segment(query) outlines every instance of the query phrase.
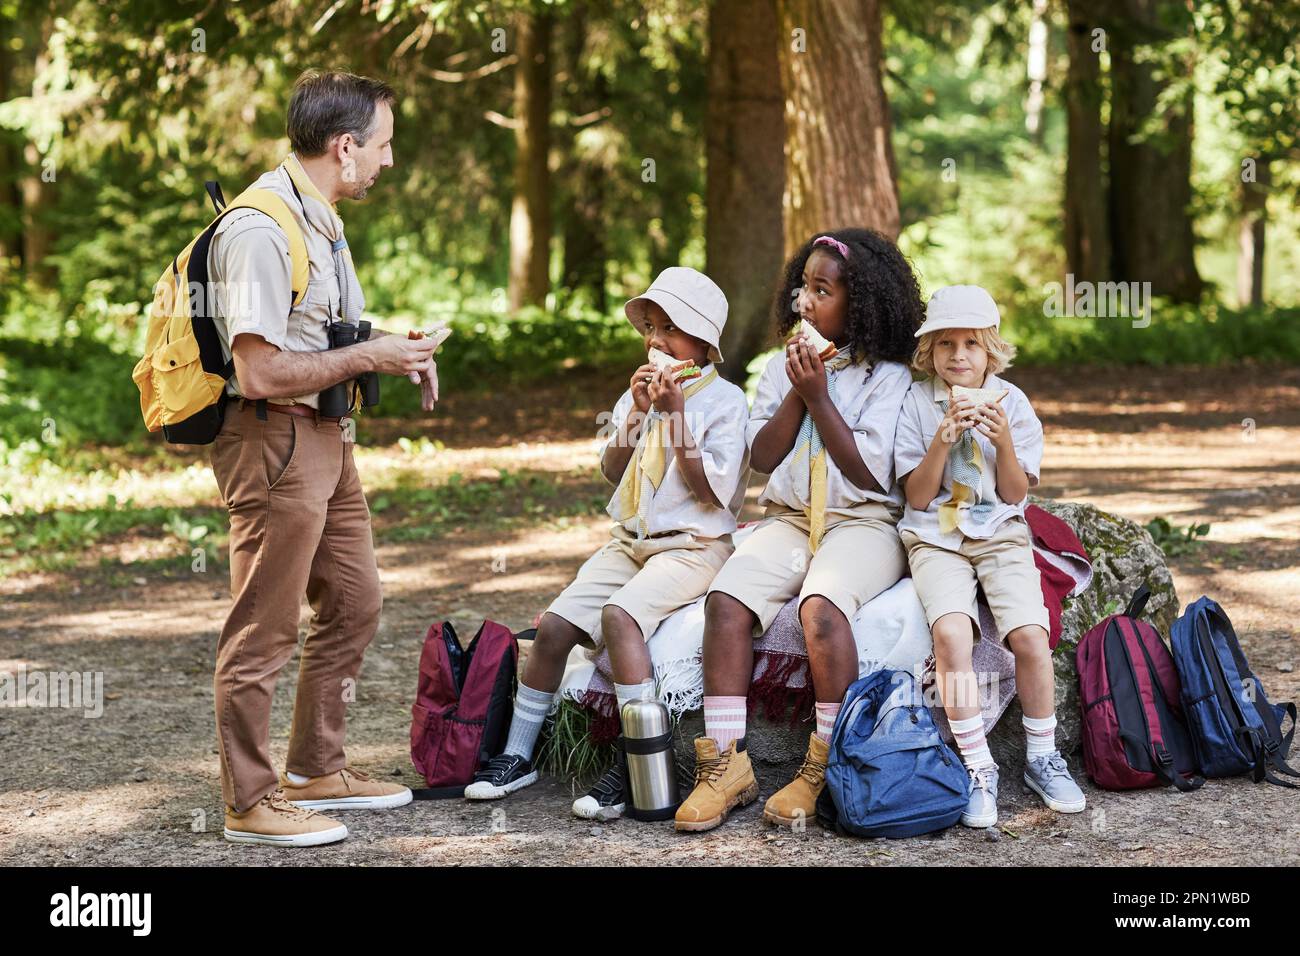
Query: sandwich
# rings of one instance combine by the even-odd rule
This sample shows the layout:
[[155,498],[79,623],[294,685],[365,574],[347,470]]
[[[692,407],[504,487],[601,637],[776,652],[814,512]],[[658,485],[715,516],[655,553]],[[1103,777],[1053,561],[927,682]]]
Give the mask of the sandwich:
[[807,337],[811,346],[823,362],[835,357],[838,353],[837,347],[823,336],[810,324],[805,320],[801,319],[799,323],[792,332],[789,340],[792,340],[801,333]]
[[438,349],[452,333],[452,329],[445,325],[440,325],[428,330],[411,330],[408,334],[408,338],[412,340],[420,340],[426,338],[430,338],[434,340],[434,350],[436,354]]
[[679,360],[656,348],[651,348],[648,354],[649,361],[658,369],[671,376],[678,383],[701,376],[702,372],[693,360]]
[[1010,392],[1006,389],[973,388],[956,385],[949,385],[952,401],[969,400],[977,407],[997,403]]

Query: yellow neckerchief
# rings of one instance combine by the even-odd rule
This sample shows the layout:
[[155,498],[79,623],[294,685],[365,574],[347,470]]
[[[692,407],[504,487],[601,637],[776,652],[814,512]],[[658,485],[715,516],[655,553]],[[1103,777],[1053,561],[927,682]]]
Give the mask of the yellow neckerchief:
[[[949,461],[952,490],[950,497],[939,505],[938,522],[941,533],[948,534],[957,529],[961,518],[961,511],[981,502],[981,488],[985,465],[985,460],[979,444],[969,430],[964,430],[957,442],[950,447]],[[951,401],[951,391],[941,377],[935,375],[933,390],[934,398],[945,414]],[[993,377],[987,375],[984,387],[995,387],[987,384]]]
[[[638,520],[636,532],[639,539],[649,534],[646,508],[663,481],[667,469],[666,448],[667,419],[661,416],[644,424],[638,443],[623,474],[615,494],[616,513],[613,518],[621,524],[634,517]],[[714,368],[709,373],[683,389],[684,400],[688,400],[719,377]],[[652,487],[648,496],[643,491],[646,481]]]
[[[809,504],[806,514],[809,519],[809,550],[815,555],[825,531],[825,521],[828,467],[826,450],[810,412],[805,411],[793,452],[792,463],[798,474],[806,470],[809,493]],[[833,405],[835,394],[835,374],[853,363],[851,352],[846,349],[824,363],[828,376],[828,391]]]

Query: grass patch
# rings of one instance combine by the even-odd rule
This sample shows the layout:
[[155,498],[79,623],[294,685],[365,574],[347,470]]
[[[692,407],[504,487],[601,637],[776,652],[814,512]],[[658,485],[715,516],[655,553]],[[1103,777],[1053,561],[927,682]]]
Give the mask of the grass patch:
[[552,520],[601,514],[608,500],[608,488],[586,471],[562,473],[499,469],[495,478],[469,478],[456,471],[435,487],[397,488],[376,492],[370,502],[378,541],[403,542],[430,540],[455,527],[472,525],[477,528],[508,529],[525,525],[545,524]]
[[613,744],[599,745],[594,744],[589,733],[592,720],[592,714],[572,700],[566,698],[562,700],[556,712],[549,718],[538,746],[534,763],[537,768],[550,775],[575,780],[582,784],[592,782],[612,764],[615,752]]
[[[149,573],[167,566],[189,567],[194,548],[203,547],[208,565],[222,564],[228,543],[228,515],[224,508],[208,505],[137,505],[132,497],[122,500],[110,492],[100,505],[78,508],[61,503],[0,513],[0,577],[40,571],[61,571],[96,565],[120,569],[125,574]],[[500,529],[545,525],[600,514],[606,505],[609,488],[588,470],[561,472],[497,469],[495,476],[470,478],[457,471],[427,487],[410,487],[411,475],[401,475],[396,483],[371,490],[368,495],[377,541],[392,543],[430,540],[461,527]],[[103,553],[109,546],[132,539],[153,539],[165,542],[176,556],[126,561]]]
[[63,570],[83,565],[97,547],[126,536],[170,539],[187,554],[198,546],[206,550],[208,562],[216,562],[219,550],[225,547],[228,529],[226,511],[216,508],[136,507],[129,500],[120,503],[110,494],[107,505],[77,510],[56,510],[48,512],[26,512],[0,518],[0,578],[25,572]]

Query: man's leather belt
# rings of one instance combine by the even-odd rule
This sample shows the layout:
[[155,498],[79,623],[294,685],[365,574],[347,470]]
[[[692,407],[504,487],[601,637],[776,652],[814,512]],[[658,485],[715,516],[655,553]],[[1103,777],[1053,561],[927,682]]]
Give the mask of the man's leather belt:
[[[316,409],[304,404],[285,405],[276,403],[266,402],[264,406],[267,410],[279,413],[295,415],[301,417],[307,417],[323,422],[337,423],[341,420],[339,417],[319,416]],[[256,401],[248,404],[257,405]]]

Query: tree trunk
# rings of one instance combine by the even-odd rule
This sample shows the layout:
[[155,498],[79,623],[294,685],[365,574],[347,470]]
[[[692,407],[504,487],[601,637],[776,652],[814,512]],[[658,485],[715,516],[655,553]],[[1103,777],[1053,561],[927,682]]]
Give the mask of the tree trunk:
[[[605,182],[607,174],[598,151],[583,143],[585,127],[581,130],[567,130],[562,187],[567,195],[563,207],[563,258],[561,281],[566,296],[585,294],[590,305],[602,314],[608,307],[605,278],[607,258],[604,224]],[[604,105],[608,98],[608,86],[603,72],[589,68],[584,57],[587,36],[586,5],[575,5],[567,20],[566,69],[570,78],[567,88],[568,113],[583,114]]]
[[[54,182],[44,182],[42,178],[44,159],[35,143],[28,141],[23,150],[22,172],[19,181],[22,210],[22,260],[26,276],[46,286],[54,280],[46,260],[53,246],[54,234],[48,223],[48,214],[54,198]],[[52,17],[48,14],[42,18],[37,33],[39,39],[34,62],[31,91],[33,99],[38,101],[45,96],[46,72],[49,64],[48,49],[53,27]]]
[[1047,75],[1048,29],[1048,0],[1034,0],[1028,37],[1027,74],[1029,85],[1026,107],[1026,129],[1035,145],[1041,146],[1043,141],[1043,127],[1042,116],[1045,97],[1044,88]]
[[550,46],[553,20],[548,16],[519,13],[516,18],[516,43],[519,60],[515,70],[514,107],[516,155],[513,198],[510,223],[509,308],[513,312],[527,305],[545,306],[549,285],[549,244],[551,233],[551,188],[548,161],[550,140],[549,121],[552,79]]
[[1189,207],[1191,199],[1192,90],[1182,102],[1158,115],[1159,132],[1136,143],[1134,139],[1156,109],[1164,84],[1155,80],[1153,64],[1137,62],[1137,48],[1142,41],[1169,39],[1159,32],[1158,10],[1163,9],[1177,17],[1179,4],[1174,0],[1125,0],[1117,4],[1124,15],[1109,32],[1112,80],[1112,103],[1109,135],[1111,188],[1110,213],[1115,279],[1151,283],[1151,293],[1186,302],[1198,300],[1203,286],[1194,261],[1195,241]]
[[732,382],[743,383],[748,362],[763,349],[773,334],[770,318],[772,295],[783,262],[784,106],[778,63],[779,36],[776,0],[717,0],[710,9],[706,146],[706,253],[708,273],[728,297],[729,314],[720,345],[726,359],[719,371]]
[[780,29],[778,50],[785,101],[785,250],[791,253],[816,233],[854,225],[872,228],[893,239],[899,234],[900,220],[895,161],[891,141],[891,119],[882,79],[882,22],[879,0],[779,0]]
[[1106,195],[1102,169],[1104,134],[1101,110],[1103,97],[1099,53],[1093,50],[1092,30],[1099,25],[1089,4],[1080,0],[1067,0],[1067,34],[1068,66],[1065,95],[1067,111],[1067,158],[1064,211],[1067,269],[1079,281],[1101,282],[1109,278],[1111,252],[1108,229]]
[[1263,277],[1265,250],[1266,204],[1272,182],[1270,157],[1258,157],[1255,170],[1255,182],[1242,182],[1237,269],[1237,298],[1239,307],[1251,306],[1256,307],[1263,305]]
[[[21,196],[17,183],[17,172],[20,166],[21,142],[17,132],[0,128],[0,275],[7,271],[13,258],[21,256],[22,246],[21,221]],[[5,102],[12,98],[14,86],[14,58],[10,48],[10,41],[15,32],[16,23],[7,17],[0,17],[0,102]]]

